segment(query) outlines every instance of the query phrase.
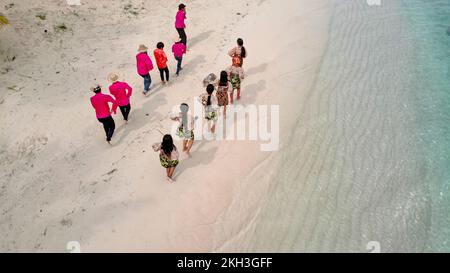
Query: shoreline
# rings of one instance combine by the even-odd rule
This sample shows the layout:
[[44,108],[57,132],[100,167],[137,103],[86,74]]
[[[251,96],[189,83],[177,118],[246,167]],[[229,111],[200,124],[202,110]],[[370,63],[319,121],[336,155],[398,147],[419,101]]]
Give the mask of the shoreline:
[[[414,69],[414,46],[403,31],[408,27],[398,15],[398,3],[385,3],[379,7],[370,7],[358,2],[344,2],[337,4],[335,13],[346,16],[338,16],[331,27],[329,44],[319,74],[317,84],[306,97],[306,102],[290,140],[291,148],[281,151],[274,170],[280,170],[269,177],[261,175],[253,177],[253,181],[267,180],[265,195],[255,207],[255,213],[248,220],[248,226],[240,220],[238,212],[228,214],[225,222],[236,222],[239,238],[229,243],[220,251],[270,252],[368,252],[373,242],[378,243],[382,252],[426,252],[431,213],[428,186],[424,182],[428,171],[421,154],[420,135],[414,104],[414,80],[409,77],[409,72]],[[234,205],[236,210],[249,205],[241,201]]]
[[[278,101],[280,105],[281,119],[281,126],[280,151],[271,154],[268,158],[259,162],[245,178],[237,184],[233,192],[234,197],[228,209],[220,216],[218,221],[215,225],[215,245],[214,252],[266,252],[279,251],[279,248],[257,248],[256,244],[264,242],[277,245],[279,241],[274,234],[260,233],[260,217],[266,210],[270,210],[267,201],[281,184],[273,179],[278,172],[290,172],[291,170],[283,168],[283,153],[292,145],[297,145],[298,142],[289,140],[292,136],[292,132],[296,127],[297,119],[303,109],[297,105],[305,103],[308,95],[313,91],[321,65],[323,56],[326,52],[329,38],[329,32],[334,6],[330,1],[316,1],[312,7],[311,2],[303,1],[296,9],[291,7],[288,11],[276,10],[284,13],[288,18],[290,14],[302,14],[302,22],[297,22],[296,26],[290,26],[293,30],[302,29],[303,33],[296,39],[289,35],[291,41],[286,43],[296,46],[292,48],[301,48],[302,52],[293,52],[287,57],[281,50],[278,65],[288,69],[275,78],[282,78],[274,85],[275,95],[270,94],[268,100]],[[280,196],[277,202],[282,202],[284,197]],[[275,72],[283,69],[274,69]],[[308,10],[303,8],[308,5]]]

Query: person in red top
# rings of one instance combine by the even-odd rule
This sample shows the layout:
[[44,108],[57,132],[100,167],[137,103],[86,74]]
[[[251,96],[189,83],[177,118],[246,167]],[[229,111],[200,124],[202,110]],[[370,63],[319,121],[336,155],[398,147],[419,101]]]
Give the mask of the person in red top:
[[113,73],[108,76],[108,80],[112,83],[109,88],[111,95],[113,95],[116,100],[120,110],[123,116],[126,123],[128,123],[128,120],[129,114],[131,110],[130,98],[132,94],[132,87],[130,86],[125,82],[120,82],[118,81],[119,77],[117,74]]
[[[160,72],[161,79],[163,83],[164,84],[169,81],[169,70],[167,64],[168,59],[163,49],[164,49],[164,43],[160,42],[157,45],[157,49],[154,50],[154,54],[157,65]],[[166,77],[164,79],[164,73]]]
[[[115,131],[115,124],[114,120],[111,115],[112,113],[116,114],[117,106],[117,102],[109,95],[101,94],[102,88],[98,85],[90,89],[96,94],[90,98],[91,103],[96,112],[96,116],[99,122],[103,124],[106,135],[106,139],[109,144]],[[112,110],[111,110],[108,103],[112,103]]]

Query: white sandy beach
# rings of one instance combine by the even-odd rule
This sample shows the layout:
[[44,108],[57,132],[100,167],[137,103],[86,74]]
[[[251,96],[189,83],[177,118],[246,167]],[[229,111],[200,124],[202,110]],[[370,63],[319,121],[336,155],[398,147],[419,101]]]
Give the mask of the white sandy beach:
[[[142,95],[142,79],[135,73],[135,56],[138,44],[145,43],[152,49],[159,40],[165,42],[172,74],[175,70],[175,62],[169,53],[175,32],[173,24],[178,1],[81,1],[83,5],[70,7],[63,1],[1,1],[0,6],[15,5],[4,12],[11,24],[0,30],[0,165],[0,250],[10,252],[64,252],[68,241],[79,241],[84,252],[111,251],[163,252],[188,251],[222,251],[251,226],[245,224],[231,227],[224,221],[238,198],[246,206],[238,209],[241,219],[252,217],[265,191],[274,185],[255,178],[275,172],[274,152],[261,152],[260,142],[244,141],[196,142],[192,151],[193,158],[182,160],[176,174],[176,183],[170,184],[164,181],[165,172],[150,145],[161,140],[161,132],[170,132],[172,124],[168,117],[173,107],[183,102],[192,103],[195,96],[203,92],[202,80],[210,72],[218,73],[231,63],[226,53],[238,37],[244,38],[250,55],[245,64],[247,77],[244,82],[242,104],[280,105],[280,123],[281,147],[293,126],[304,96],[313,84],[326,42],[331,5],[327,0],[206,1],[198,0],[188,2],[187,31],[190,49],[185,58],[183,74],[161,89],[158,72],[152,71],[154,87],[149,98]],[[125,126],[119,115],[115,116],[117,130],[110,148],[104,141],[104,133],[89,102],[90,87],[97,82],[107,88],[106,75],[115,71],[134,88],[130,123]],[[63,24],[68,28],[60,32],[54,27]],[[242,191],[242,183],[246,183],[247,192]]]

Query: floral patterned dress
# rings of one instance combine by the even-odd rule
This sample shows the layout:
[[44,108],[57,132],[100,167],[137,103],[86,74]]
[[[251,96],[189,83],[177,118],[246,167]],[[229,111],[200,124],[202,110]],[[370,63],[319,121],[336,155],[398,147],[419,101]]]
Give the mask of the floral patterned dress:
[[229,83],[225,86],[221,86],[219,83],[216,94],[219,106],[227,106],[229,103],[229,98],[228,93],[230,88],[230,84]]

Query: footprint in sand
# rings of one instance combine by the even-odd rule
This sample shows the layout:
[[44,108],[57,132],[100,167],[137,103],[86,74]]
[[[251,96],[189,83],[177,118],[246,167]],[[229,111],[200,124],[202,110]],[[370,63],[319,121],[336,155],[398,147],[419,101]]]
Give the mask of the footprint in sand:
[[62,219],[60,222],[61,225],[65,227],[71,227],[73,223],[71,219]]
[[28,137],[18,145],[18,149],[17,156],[20,158],[26,157],[34,154],[42,150],[44,147],[48,142],[48,138],[46,137]]

